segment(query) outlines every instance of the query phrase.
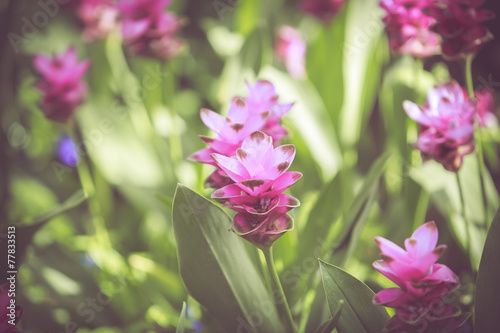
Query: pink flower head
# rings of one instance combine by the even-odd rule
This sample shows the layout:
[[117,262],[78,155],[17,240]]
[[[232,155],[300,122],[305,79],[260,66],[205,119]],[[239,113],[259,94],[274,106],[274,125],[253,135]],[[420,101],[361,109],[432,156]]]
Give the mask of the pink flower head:
[[247,83],[247,85],[249,92],[246,102],[248,105],[250,113],[255,116],[263,114],[267,111],[269,112],[265,125],[262,128],[258,129],[272,137],[275,146],[288,135],[287,131],[280,123],[283,116],[290,110],[294,103],[282,104],[278,104],[279,97],[276,93],[275,87],[271,82],[264,80],[259,80],[253,87]]
[[[9,282],[8,282],[0,285],[0,332],[7,333],[11,333],[20,332],[14,327],[18,324],[23,312],[23,307],[12,302],[13,298],[9,296]],[[14,322],[13,326],[10,322]]]
[[475,54],[489,41],[493,38],[492,34],[486,27],[482,26],[483,22],[494,18],[494,14],[488,10],[477,8],[485,1],[481,0],[443,0],[438,2],[436,1],[424,11],[437,20],[434,30],[442,37],[442,51],[444,56],[451,59],[467,56],[471,54]]
[[85,26],[83,33],[83,39],[89,42],[107,37],[118,25],[118,19],[119,13],[117,9],[110,0],[81,0],[77,10],[77,14]]
[[301,6],[302,10],[306,12],[315,16],[325,24],[330,24],[333,19],[340,11],[342,7],[347,0],[303,0]]
[[391,49],[395,52],[403,54],[409,54],[415,57],[423,58],[438,54],[440,50],[440,45],[439,36],[430,30],[431,26],[435,23],[435,19],[427,15],[422,12],[423,7],[429,4],[429,0],[381,0],[380,5],[386,12],[386,16],[382,19],[386,26],[385,28],[389,38],[389,42]]
[[483,89],[475,93],[477,100],[477,111],[476,118],[480,127],[489,127],[498,124],[498,120],[494,113],[495,109],[494,100],[493,96],[489,89],[483,87]]
[[240,236],[260,247],[267,247],[287,231],[293,229],[293,219],[285,213],[301,204],[296,198],[282,193],[303,176],[298,172],[286,172],[295,157],[295,147],[291,145],[285,145],[274,148],[272,138],[257,130],[245,139],[241,147],[237,149],[235,157],[229,157],[218,154],[211,154],[220,169],[224,171],[235,183],[223,187],[217,190],[212,194],[212,198],[217,200],[238,213],[234,218],[233,231]]
[[179,19],[172,13],[163,11],[173,0],[120,0],[117,6],[123,16],[122,25],[122,31],[123,37],[127,46],[132,52],[143,56],[161,59],[161,60],[173,58],[183,49],[184,42],[175,36],[181,25]]
[[463,89],[454,81],[444,85],[439,85],[429,90],[427,103],[423,108],[409,101],[405,101],[403,105],[409,117],[419,123],[420,127],[419,137],[415,145],[421,152],[424,159],[433,159],[442,164],[448,170],[457,172],[461,165],[464,156],[473,152],[474,148],[474,128],[473,123],[476,110],[475,103],[468,99]]
[[290,73],[292,77],[300,79],[305,77],[306,73],[305,68],[305,64],[306,44],[298,30],[290,26],[282,26],[278,31],[275,42],[275,52],[276,56],[280,61],[284,62],[288,72]]
[[[435,325],[448,324],[445,320],[459,316],[461,311],[452,305],[446,304],[442,301],[444,297],[459,286],[458,278],[447,266],[435,263],[446,249],[445,245],[436,246],[438,238],[438,231],[434,222],[427,222],[418,228],[411,237],[405,240],[405,249],[401,248],[392,242],[382,237],[376,237],[375,240],[381,251],[381,260],[375,261],[372,266],[396,284],[400,288],[391,288],[383,290],[376,294],[373,300],[373,304],[396,308],[396,316],[386,325],[386,331],[396,332],[395,328],[405,325],[416,325],[422,320],[429,321]],[[436,305],[442,303],[437,312]]]
[[60,122],[67,122],[73,115],[76,108],[81,105],[86,97],[87,91],[87,86],[81,79],[87,70],[90,64],[90,60],[85,60],[79,63],[77,54],[74,48],[70,47],[66,52],[58,54],[51,58],[49,56],[41,54],[36,55],[33,60],[35,68],[41,76],[36,85],[42,94],[42,99],[40,103],[40,107],[48,119]]

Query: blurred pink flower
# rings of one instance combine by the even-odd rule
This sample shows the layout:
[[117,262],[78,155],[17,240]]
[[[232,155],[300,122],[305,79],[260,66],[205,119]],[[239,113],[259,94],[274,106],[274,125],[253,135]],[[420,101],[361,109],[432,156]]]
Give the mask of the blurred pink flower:
[[116,29],[119,24],[118,19],[119,12],[110,0],[81,0],[77,10],[77,14],[84,24],[85,26],[83,33],[83,39],[89,42],[107,37],[112,31]]
[[300,79],[306,76],[305,64],[306,44],[298,30],[290,26],[282,26],[278,31],[275,41],[275,49],[274,49],[276,56],[280,61],[284,62],[288,72],[292,75],[292,77]]
[[480,24],[486,21],[494,18],[494,14],[488,10],[478,8],[485,0],[442,0],[440,1],[435,1],[428,7],[425,10],[427,14],[435,18],[437,22],[434,29],[442,38],[442,52],[445,57],[452,59],[461,57],[465,57],[471,54],[476,54],[493,36],[489,30]]
[[476,111],[476,107],[474,102],[468,99],[464,91],[457,82],[451,81],[449,84],[437,86],[429,90],[427,103],[423,108],[410,101],[405,101],[403,105],[408,116],[420,124],[419,137],[415,145],[421,152],[424,159],[433,159],[442,164],[448,170],[457,172],[461,165],[464,156],[474,151],[474,129],[473,122]]
[[306,12],[315,16],[325,24],[330,24],[333,19],[340,11],[342,7],[347,0],[303,0],[301,6],[302,10]]
[[401,332],[396,329],[405,326],[414,327],[424,320],[434,327],[453,326],[456,320],[449,321],[450,318],[456,318],[461,314],[460,309],[443,301],[444,297],[459,286],[458,278],[447,266],[435,263],[446,249],[445,245],[436,246],[438,238],[438,231],[434,222],[427,222],[418,228],[411,237],[405,240],[405,249],[401,248],[392,242],[382,237],[376,237],[375,240],[381,251],[381,260],[375,261],[372,266],[396,284],[400,288],[391,288],[385,289],[376,294],[373,300],[373,304],[396,308],[396,316],[387,324],[385,332]]
[[476,118],[480,127],[490,127],[498,124],[498,120],[494,113],[495,109],[494,100],[492,93],[486,88],[481,90],[476,92],[475,93],[477,100],[477,113]]
[[253,87],[247,83],[249,93],[248,96],[245,100],[248,105],[250,113],[255,116],[262,114],[266,111],[270,111],[265,125],[261,128],[259,130],[272,137],[275,146],[279,145],[280,141],[286,137],[288,133],[284,127],[280,123],[283,116],[290,110],[294,103],[282,104],[278,104],[279,97],[276,92],[274,85],[270,82],[265,80],[258,80]]
[[293,227],[293,219],[285,213],[301,204],[297,199],[289,195],[282,193],[302,177],[300,172],[286,172],[295,157],[295,147],[291,145],[285,145],[274,148],[272,138],[260,131],[256,131],[247,137],[243,142],[241,148],[238,148],[234,157],[229,157],[218,154],[211,154],[216,164],[236,183],[228,185],[217,190],[212,194],[212,198],[217,200],[239,213],[234,218],[233,229],[236,233],[259,247],[269,246],[278,238]]
[[117,5],[122,15],[122,33],[126,45],[131,52],[147,57],[156,58],[162,60],[173,58],[183,49],[184,45],[183,41],[175,36],[181,25],[180,21],[173,13],[164,11],[167,6],[173,1],[171,0],[120,0]]
[[36,86],[42,94],[42,99],[39,105],[47,118],[51,120],[63,123],[69,121],[72,117],[76,108],[82,104],[86,97],[87,93],[87,86],[81,79],[87,70],[90,64],[90,60],[85,60],[79,63],[77,54],[74,48],[70,47],[66,52],[57,54],[52,58],[46,55],[41,54],[35,55],[33,60],[34,66],[41,77],[37,82]]
[[12,298],[9,295],[9,282],[0,285],[0,332],[5,333],[14,333],[21,332],[15,328],[16,324],[18,324],[23,312],[23,307],[19,305],[15,305],[11,302]]
[[435,19],[423,13],[422,9],[430,3],[430,0],[381,0],[380,5],[386,12],[383,22],[385,23],[385,29],[389,38],[389,45],[394,52],[411,55],[420,58],[428,57],[440,53],[440,43],[439,36],[430,30],[431,26],[435,23]]

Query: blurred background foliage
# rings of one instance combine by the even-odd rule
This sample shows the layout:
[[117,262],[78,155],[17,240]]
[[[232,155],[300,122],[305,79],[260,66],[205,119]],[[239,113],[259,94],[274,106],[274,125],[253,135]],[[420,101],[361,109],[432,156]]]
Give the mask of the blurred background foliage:
[[[419,153],[410,147],[417,135],[416,125],[403,113],[402,100],[409,99],[423,104],[428,88],[452,76],[463,83],[460,64],[435,57],[420,63],[409,57],[390,55],[377,1],[350,0],[329,27],[300,11],[297,1],[240,0],[175,1],[169,9],[186,20],[181,35],[188,45],[183,53],[164,64],[126,55],[118,33],[88,45],[82,41],[80,24],[71,10],[62,8],[34,31],[23,35],[23,25],[42,9],[36,1],[1,0],[0,93],[0,219],[3,228],[10,223],[18,226],[18,253],[25,252],[18,276],[17,303],[25,306],[21,329],[26,332],[175,332],[183,301],[187,301],[187,331],[218,331],[205,312],[187,293],[180,276],[170,208],[177,182],[209,197],[211,191],[202,186],[213,167],[187,162],[185,157],[204,146],[197,134],[210,134],[198,116],[201,106],[225,114],[233,95],[247,96],[245,83],[265,78],[274,84],[282,101],[296,103],[284,121],[298,153],[292,168],[305,174],[291,191],[303,203],[294,213],[297,227],[275,243],[277,266],[294,315],[304,314],[299,325],[309,333],[330,315],[318,276],[317,256],[344,268],[376,291],[391,284],[370,267],[379,254],[372,237],[380,235],[399,243],[424,221],[435,220],[441,232],[439,242],[449,244],[442,261],[461,276],[460,301],[466,310],[472,303],[472,285],[486,235],[475,157],[467,156],[460,174],[465,185],[469,214],[474,220],[470,258],[463,250],[466,232],[460,214],[458,192],[452,175],[433,161],[422,163]],[[76,169],[60,165],[56,155],[56,142],[68,129],[45,119],[37,104],[38,98],[31,58],[35,53],[57,53],[73,44],[81,58],[92,59],[86,79],[90,90],[88,99],[76,113],[86,148],[81,157],[89,160],[104,221],[93,223],[81,192]],[[293,79],[273,56],[273,38],[278,27],[283,24],[298,26],[307,41],[307,79]],[[500,84],[499,41],[493,41],[480,53],[473,66],[475,83],[491,82],[497,98]],[[498,206],[499,167],[498,154],[499,131],[496,127],[483,135],[488,170],[487,181],[491,217]],[[5,36],[11,31],[26,38],[17,51]],[[488,26],[495,36],[500,34],[498,20]]]

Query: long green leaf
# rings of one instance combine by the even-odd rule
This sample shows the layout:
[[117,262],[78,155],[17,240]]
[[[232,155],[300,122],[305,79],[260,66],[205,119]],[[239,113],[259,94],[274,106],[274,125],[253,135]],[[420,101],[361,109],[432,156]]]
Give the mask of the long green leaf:
[[379,333],[389,319],[387,312],[383,307],[373,305],[372,301],[374,294],[366,285],[343,270],[320,260],[320,264],[321,274],[328,304],[333,316],[335,316],[335,309],[337,309],[341,300],[345,302],[336,327],[339,333]]
[[331,333],[335,328],[340,317],[343,305],[344,305],[344,301],[340,300],[337,308],[332,318],[318,327],[318,328],[315,333]]
[[231,220],[222,210],[198,194],[182,185],[178,185],[174,200],[173,215],[175,236],[177,241],[181,275],[189,292],[218,322],[226,331],[231,332],[242,330],[261,332],[283,332],[275,305],[260,275],[250,259],[243,245],[243,241],[230,231]]
[[500,256],[500,243],[497,238],[500,234],[500,208],[496,214],[489,230],[481,259],[476,283],[475,300],[475,320],[474,322],[475,332],[488,333],[498,332],[500,325],[500,318],[498,310],[500,309],[500,288],[497,287],[500,280],[500,265],[497,263]]
[[185,331],[185,327],[184,329],[185,324],[186,310],[186,304],[184,301],[183,304],[179,321],[178,325],[176,329],[176,333],[184,333]]

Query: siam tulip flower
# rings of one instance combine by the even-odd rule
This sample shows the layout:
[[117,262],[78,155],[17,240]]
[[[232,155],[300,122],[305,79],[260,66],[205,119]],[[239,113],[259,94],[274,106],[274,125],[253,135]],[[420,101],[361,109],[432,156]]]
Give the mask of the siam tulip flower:
[[488,10],[477,8],[485,1],[481,0],[443,0],[439,2],[435,1],[424,11],[437,20],[434,30],[442,37],[442,52],[445,57],[452,59],[476,54],[485,44],[493,38],[492,34],[486,27],[482,26],[483,22],[494,18],[494,14]]
[[241,147],[237,149],[236,156],[230,157],[219,154],[212,154],[213,161],[236,183],[228,185],[217,190],[212,194],[212,198],[238,212],[234,218],[233,231],[237,234],[259,247],[268,247],[287,231],[293,229],[293,219],[285,213],[301,204],[296,198],[282,193],[302,177],[300,172],[287,172],[295,156],[295,147],[291,145],[285,145],[274,148],[272,137],[257,130],[245,139]]
[[492,94],[489,89],[485,88],[475,93],[477,100],[477,111],[476,118],[480,127],[489,127],[494,126],[498,124],[498,120],[493,112],[495,111],[494,98]]
[[429,90],[427,103],[423,108],[409,101],[405,101],[403,105],[408,115],[419,124],[419,138],[415,144],[416,148],[420,150],[424,159],[433,159],[442,164],[446,170],[457,172],[459,170],[464,156],[474,151],[474,128],[473,124],[476,108],[474,101],[469,100],[460,85],[452,80],[449,84],[437,86]]
[[173,1],[171,0],[120,0],[117,5],[123,17],[122,22],[122,32],[125,43],[131,52],[148,57],[156,58],[162,60],[170,59],[177,55],[182,49],[184,45],[183,41],[175,36],[181,25],[180,21],[173,13],[164,11],[167,6]]
[[57,152],[58,156],[62,163],[70,167],[74,167],[78,165],[79,161],[79,151],[78,147],[71,137],[71,136],[67,135],[63,135],[59,140],[57,146]]
[[439,36],[430,30],[431,26],[435,23],[435,19],[423,13],[422,10],[428,4],[430,0],[381,0],[380,5],[386,12],[383,22],[385,23],[385,29],[388,35],[391,49],[395,52],[403,54],[409,54],[415,57],[422,58],[428,57],[440,53],[440,43]]
[[380,255],[382,259],[374,262],[372,266],[398,286],[399,287],[385,289],[376,294],[373,300],[373,304],[396,308],[396,314],[386,326],[384,332],[402,332],[404,328],[411,332],[415,331],[415,327],[421,327],[423,323],[428,323],[429,328],[446,327],[448,332],[463,324],[460,309],[443,301],[444,297],[459,286],[458,278],[447,266],[436,263],[446,248],[445,244],[436,246],[438,238],[438,231],[434,222],[427,222],[418,228],[411,237],[405,240],[405,249],[401,248],[392,242],[382,237],[376,237],[375,240],[382,253]]
[[39,54],[34,57],[34,67],[41,76],[36,85],[42,94],[42,99],[39,105],[47,118],[51,120],[64,123],[69,121],[72,117],[76,108],[81,105],[86,97],[87,91],[87,85],[80,80],[87,70],[90,64],[89,60],[85,60],[79,63],[77,54],[74,48],[70,47],[66,52],[57,54],[52,58],[43,54]]
[[303,0],[301,6],[302,10],[306,12],[315,16],[325,24],[330,24],[333,19],[340,11],[347,0]]
[[106,37],[118,27],[118,18],[119,12],[111,0],[81,0],[77,10],[77,14],[85,26],[83,33],[83,39],[86,41],[91,42],[98,39],[102,39]]
[[0,285],[0,332],[7,333],[14,333],[21,332],[15,328],[16,324],[18,324],[23,312],[23,307],[19,305],[13,305],[12,301],[13,299],[9,294],[9,282]]
[[305,61],[306,45],[299,31],[291,26],[282,26],[279,30],[275,42],[275,52],[276,56],[280,61],[284,62],[288,72],[289,72],[293,78],[301,79],[306,76],[305,65]]
[[292,107],[294,103],[282,104],[278,104],[279,97],[276,93],[275,87],[271,82],[264,80],[259,80],[253,87],[247,83],[247,85],[249,92],[248,96],[245,100],[248,105],[251,114],[255,116],[262,114],[266,111],[269,111],[269,115],[265,124],[260,130],[266,134],[272,137],[275,146],[279,144],[281,140],[285,138],[288,134],[285,128],[280,123],[282,118]]

